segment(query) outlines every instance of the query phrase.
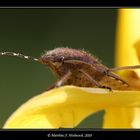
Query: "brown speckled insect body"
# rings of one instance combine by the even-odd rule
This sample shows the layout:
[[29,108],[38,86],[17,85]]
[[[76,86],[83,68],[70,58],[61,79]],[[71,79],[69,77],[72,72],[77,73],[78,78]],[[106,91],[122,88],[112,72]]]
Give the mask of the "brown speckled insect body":
[[109,68],[100,63],[95,57],[88,53],[82,50],[78,50],[69,48],[56,48],[56,49],[49,51],[48,50],[45,54],[41,56],[40,61],[44,64],[48,65],[57,76],[59,80],[53,85],[52,86],[51,88],[56,87],[58,87],[62,85],[73,85],[83,87],[96,87],[112,89],[123,89],[128,88],[128,84],[124,81],[118,76],[114,73],[109,71]]

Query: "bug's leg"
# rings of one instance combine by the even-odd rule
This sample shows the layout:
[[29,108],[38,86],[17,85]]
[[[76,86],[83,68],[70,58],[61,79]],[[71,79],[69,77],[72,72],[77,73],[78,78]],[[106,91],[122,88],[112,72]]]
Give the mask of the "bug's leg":
[[62,86],[64,84],[66,84],[64,83],[68,80],[72,73],[70,72],[72,71],[68,71],[64,76],[55,83],[48,88],[47,90],[48,90]]
[[87,73],[83,70],[82,69],[78,70],[81,72],[91,81],[98,87],[101,88],[105,88],[111,90],[111,88],[110,87],[101,85],[101,84],[94,79]]
[[120,81],[124,84],[128,85],[129,87],[128,83],[123,80],[117,75],[116,74],[111,72],[108,70],[104,72],[106,73],[105,74],[108,76],[115,78],[115,79]]

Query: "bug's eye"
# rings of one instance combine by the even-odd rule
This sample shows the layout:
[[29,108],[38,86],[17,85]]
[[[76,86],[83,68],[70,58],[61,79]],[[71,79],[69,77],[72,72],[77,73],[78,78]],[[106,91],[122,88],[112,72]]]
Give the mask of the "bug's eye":
[[61,56],[60,59],[61,62],[65,61],[64,60],[64,56]]
[[54,57],[54,60],[52,61],[57,62],[63,62],[64,60],[64,56],[58,56]]

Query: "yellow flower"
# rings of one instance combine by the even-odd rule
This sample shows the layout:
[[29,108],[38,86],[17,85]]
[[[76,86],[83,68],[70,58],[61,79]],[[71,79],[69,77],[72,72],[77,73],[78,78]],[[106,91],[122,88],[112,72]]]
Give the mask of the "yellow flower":
[[[93,113],[101,110],[105,110],[104,123],[103,128],[140,128],[140,117],[139,119],[140,111],[140,91],[124,91],[116,90],[110,91],[106,89],[96,88],[84,88],[72,86],[65,86],[45,92],[31,99],[24,104],[17,110],[11,116],[7,121],[4,126],[4,128],[71,128],[75,127],[84,119],[88,116]],[[140,31],[138,30],[140,23],[139,17],[140,15],[140,9],[120,9],[119,12],[118,33],[117,38],[117,50],[116,48],[117,55],[116,62],[117,66],[134,65],[139,64],[139,44],[138,40],[140,39]],[[131,85],[138,87],[139,79],[139,70],[135,71],[128,71],[126,70],[119,73],[122,77],[132,83],[132,79],[134,84]]]
[[[131,66],[140,64],[140,29],[139,31],[140,19],[139,17],[140,13],[140,9],[121,9],[119,12],[118,26],[117,31],[118,35],[117,33],[116,54],[116,66]],[[128,71],[120,71],[119,73],[126,81],[130,82],[129,84],[133,86],[134,85],[135,87],[140,89],[140,82],[139,78],[140,74],[140,69],[136,69],[138,70]],[[132,81],[134,82],[131,82]]]

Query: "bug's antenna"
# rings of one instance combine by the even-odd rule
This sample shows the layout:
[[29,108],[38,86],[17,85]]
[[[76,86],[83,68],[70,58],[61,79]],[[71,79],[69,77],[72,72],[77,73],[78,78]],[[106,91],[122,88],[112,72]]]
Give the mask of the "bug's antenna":
[[39,59],[29,56],[24,55],[19,53],[11,52],[0,52],[0,56],[15,56],[16,57],[25,59],[35,61],[39,61]]
[[117,71],[121,70],[134,69],[140,69],[140,65],[137,65],[133,66],[125,66],[113,68],[110,68],[109,71]]

